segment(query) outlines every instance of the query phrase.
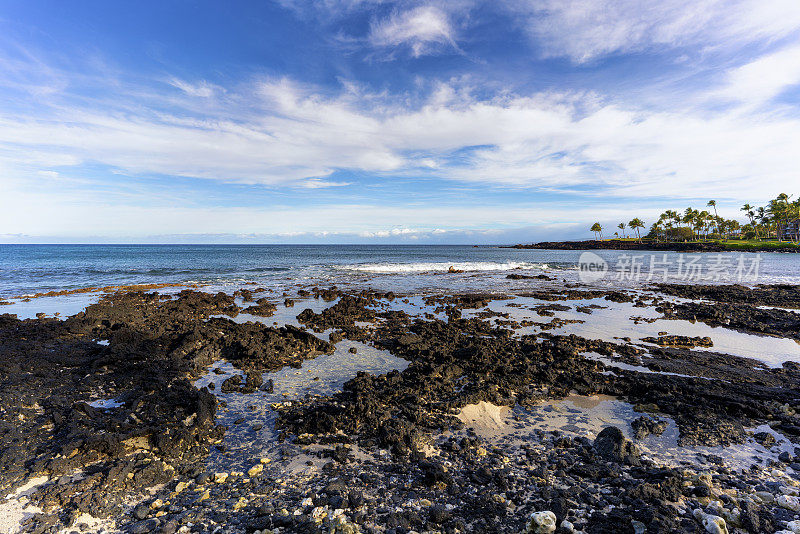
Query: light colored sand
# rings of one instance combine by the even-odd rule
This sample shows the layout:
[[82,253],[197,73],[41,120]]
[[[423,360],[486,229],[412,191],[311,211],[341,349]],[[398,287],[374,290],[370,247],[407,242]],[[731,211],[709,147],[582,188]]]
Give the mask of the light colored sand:
[[477,435],[488,438],[504,434],[508,428],[508,419],[511,412],[511,408],[482,401],[476,404],[471,404],[464,407],[457,416],[467,427],[471,427]]
[[5,534],[15,534],[21,531],[21,523],[25,520],[42,511],[41,509],[31,504],[29,497],[41,485],[48,481],[48,477],[44,476],[31,479],[24,485],[19,488],[13,493],[6,496],[6,500],[0,503],[0,533]]
[[[36,514],[41,513],[42,509],[32,504],[29,497],[38,490],[38,488],[49,481],[48,476],[40,476],[32,479],[12,493],[7,495],[5,500],[0,503],[0,534],[15,534],[23,532],[22,523]],[[117,532],[116,525],[113,520],[96,518],[87,514],[81,514],[76,520],[75,525],[86,524],[86,533],[105,532]],[[75,528],[62,529],[59,534],[67,534],[76,530]]]

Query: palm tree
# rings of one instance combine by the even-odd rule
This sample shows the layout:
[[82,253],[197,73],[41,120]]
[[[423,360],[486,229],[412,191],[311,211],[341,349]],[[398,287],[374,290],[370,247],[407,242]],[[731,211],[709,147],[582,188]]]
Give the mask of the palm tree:
[[[789,208],[790,214],[789,212],[790,220],[800,219],[800,197],[797,200],[790,204]],[[800,224],[797,228],[797,231],[795,235],[795,241],[800,243]]]
[[660,233],[663,233],[665,242],[667,239],[667,230],[672,226],[670,211],[668,210],[660,215],[658,221],[654,223],[652,227],[655,232],[656,236],[658,237]]
[[596,222],[591,226],[590,230],[596,234],[596,240],[597,238],[597,234],[599,234],[600,235],[600,239],[602,239],[602,227],[600,223]]
[[748,202],[739,210],[744,211],[750,221],[752,227],[753,227],[757,241],[759,238],[758,229],[755,220],[755,213],[752,206]]
[[655,236],[656,243],[660,241],[661,233],[662,229],[663,219],[659,219],[659,220],[651,224],[650,230],[648,235],[652,235]]
[[698,213],[697,211],[690,207],[687,207],[682,218],[681,217],[680,222],[686,224],[688,228],[692,228],[696,226],[696,221]]
[[740,231],[741,227],[741,225],[738,220],[732,219],[730,220],[724,221],[727,226],[726,233],[728,235],[732,232]]
[[637,233],[638,241],[641,242],[641,238],[640,234],[639,229],[644,227],[644,223],[638,218],[633,218],[628,224],[628,225],[631,229],[635,229]]
[[625,237],[625,233],[624,231],[626,226],[624,222],[622,222],[616,227],[619,228],[622,232],[622,236],[624,240]]
[[698,212],[697,210],[693,210],[690,221],[692,225],[693,230],[699,235],[703,235],[705,238],[705,231],[706,229],[708,212],[704,211]]
[[770,227],[768,223],[769,221],[766,211],[765,207],[761,206],[756,211],[756,217],[758,220],[759,224],[763,225],[767,224],[767,237],[769,237],[770,231]]
[[674,210],[668,210],[664,213],[665,221],[665,238],[669,236],[670,230],[672,230],[675,225],[680,226],[680,215]]
[[682,221],[680,214],[676,211],[674,210],[670,210],[670,214],[672,219],[672,222],[679,227]]
[[706,203],[708,207],[713,207],[714,211],[715,220],[717,229],[717,234],[721,237],[722,237],[719,223],[719,218],[717,212],[716,205],[716,201],[714,200],[710,200]]
[[[772,221],[778,230],[786,216],[786,209],[787,207],[785,201],[788,197],[784,192],[776,198],[777,199],[770,200],[767,209],[771,223]],[[776,232],[777,241],[782,241],[782,237],[779,231]]]
[[[785,193],[780,193],[775,200],[770,200],[768,210],[775,224],[777,230],[780,226],[788,224],[791,217],[791,204],[789,200],[792,196]],[[782,242],[782,237],[779,232],[776,232],[778,240]]]

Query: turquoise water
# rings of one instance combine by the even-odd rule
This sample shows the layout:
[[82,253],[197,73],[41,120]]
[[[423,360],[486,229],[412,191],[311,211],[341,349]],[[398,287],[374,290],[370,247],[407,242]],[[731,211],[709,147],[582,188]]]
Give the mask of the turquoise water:
[[[168,282],[179,283],[200,283],[223,287],[252,282],[267,286],[283,286],[294,283],[312,284],[363,285],[385,290],[408,291],[435,289],[506,289],[524,287],[525,280],[508,280],[505,276],[511,272],[533,275],[544,273],[560,281],[578,281],[576,265],[581,251],[523,250],[492,247],[388,245],[46,245],[0,245],[0,298],[47,291],[97,286]],[[800,255],[770,253],[761,255],[757,283],[800,283]],[[627,278],[618,281],[611,271],[598,285],[611,286],[634,286],[638,282]],[[612,269],[627,254],[619,251],[598,251]],[[701,265],[717,261],[718,254],[683,254],[700,259]],[[650,263],[650,253],[642,253],[642,272],[646,274]],[[671,253],[667,258],[674,271],[681,255]],[[738,261],[739,253],[725,253],[724,257],[733,265]],[[445,274],[450,266],[466,272],[457,275]],[[745,254],[746,261],[752,262],[756,255]],[[653,253],[659,262],[663,253]],[[736,280],[707,280],[712,283]]]

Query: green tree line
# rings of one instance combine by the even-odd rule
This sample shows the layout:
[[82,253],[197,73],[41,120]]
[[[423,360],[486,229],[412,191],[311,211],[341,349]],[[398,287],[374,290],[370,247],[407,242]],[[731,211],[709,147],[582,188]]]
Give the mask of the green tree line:
[[[665,210],[651,226],[646,238],[657,241],[681,241],[740,238],[745,239],[777,239],[782,242],[785,238],[796,243],[800,241],[800,229],[792,223],[800,218],[800,197],[792,201],[792,195],[782,193],[763,206],[755,207],[748,203],[741,208],[748,220],[744,225],[735,219],[727,219],[718,215],[716,201],[710,199],[706,205],[706,209],[699,210],[690,206],[683,210]],[[613,234],[618,237],[626,238],[626,227],[641,243],[642,237],[640,231],[645,225],[641,219],[635,218],[627,223],[621,222],[615,227],[620,230]],[[596,221],[590,229],[595,235],[596,239],[602,239],[603,226]],[[789,225],[790,231],[780,232]]]

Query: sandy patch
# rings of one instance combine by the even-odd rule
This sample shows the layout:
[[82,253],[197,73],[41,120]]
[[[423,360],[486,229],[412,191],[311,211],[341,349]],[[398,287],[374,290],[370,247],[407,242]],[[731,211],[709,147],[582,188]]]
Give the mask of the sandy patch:
[[499,406],[483,401],[476,404],[471,404],[464,407],[457,416],[467,427],[471,427],[477,435],[484,437],[492,437],[504,434],[508,426],[508,419],[511,413],[511,408],[506,406]]
[[5,501],[0,503],[0,533],[7,534],[14,534],[21,531],[21,523],[25,520],[42,511],[39,507],[35,506],[30,503],[30,495],[34,493],[38,487],[48,481],[48,477],[43,476],[32,479],[12,493],[7,495]]

